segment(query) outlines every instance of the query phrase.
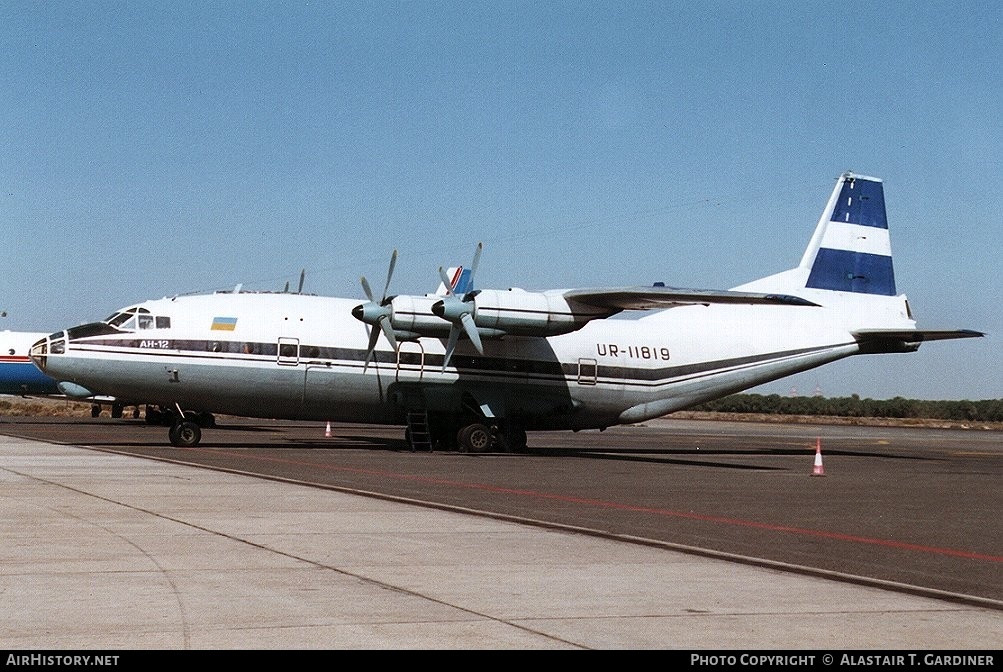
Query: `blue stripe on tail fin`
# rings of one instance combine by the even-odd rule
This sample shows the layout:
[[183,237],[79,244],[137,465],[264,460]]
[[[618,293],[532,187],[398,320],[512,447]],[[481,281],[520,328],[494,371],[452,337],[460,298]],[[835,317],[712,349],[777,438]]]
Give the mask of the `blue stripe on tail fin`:
[[812,288],[892,296],[896,295],[894,276],[891,257],[858,252],[821,248],[817,255],[806,286]]
[[881,180],[846,173],[841,177],[838,197],[832,203],[832,211],[827,220],[817,252],[814,257],[806,286],[810,288],[890,296],[896,295],[894,276],[883,193],[883,186]]
[[887,222],[883,192],[883,185],[881,181],[867,178],[848,176],[843,182],[840,194],[831,217],[831,221],[843,222],[878,228],[887,229]]

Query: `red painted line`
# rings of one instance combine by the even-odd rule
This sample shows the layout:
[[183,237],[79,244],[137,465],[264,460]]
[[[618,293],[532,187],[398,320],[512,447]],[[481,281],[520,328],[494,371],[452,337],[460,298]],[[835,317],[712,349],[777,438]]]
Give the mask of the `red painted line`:
[[320,467],[317,463],[261,456],[251,456],[245,453],[213,449],[200,449],[201,451],[271,462],[318,468],[332,472],[356,473],[439,485],[446,485],[471,490],[521,496],[568,503],[582,504],[598,508],[649,514],[664,517],[685,519],[808,536],[931,554],[994,562],[1003,562],[1003,556],[853,535],[843,533],[773,524],[754,521],[625,504],[615,502],[481,484],[460,482],[452,480],[410,475],[393,472],[347,467]]

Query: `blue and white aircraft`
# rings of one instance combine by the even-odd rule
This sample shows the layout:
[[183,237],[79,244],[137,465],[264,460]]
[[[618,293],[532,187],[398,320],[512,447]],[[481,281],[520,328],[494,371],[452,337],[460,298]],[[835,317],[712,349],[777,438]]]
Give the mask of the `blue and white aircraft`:
[[[727,290],[693,290],[659,286],[535,291],[472,289],[480,248],[461,288],[440,268],[444,292],[422,295],[388,295],[397,252],[393,255],[382,296],[377,299],[363,277],[366,301],[285,293],[229,292],[152,300],[123,309],[107,320],[59,331],[39,340],[31,350],[35,363],[71,395],[143,399],[177,411],[168,438],[176,446],[195,446],[201,439],[199,416],[209,414],[403,425],[413,447],[476,451],[525,448],[527,430],[583,430],[644,421],[857,354],[914,352],[924,341],[984,336],[979,331],[918,329],[908,301],[895,284],[881,179],[846,173],[839,177],[800,263],[795,268]],[[624,311],[649,311],[638,319],[607,319]]]
[[0,395],[37,396],[58,395],[57,381],[44,374],[31,360],[29,355],[31,346],[47,334],[32,332],[18,332],[6,330],[0,332]]
[[[29,398],[66,398],[57,381],[43,373],[34,363],[29,356],[31,346],[47,334],[32,332],[19,332],[6,330],[0,333],[0,395],[13,395]],[[91,414],[94,418],[99,416],[104,406],[110,406],[112,418],[122,417],[126,405],[111,397],[97,396],[78,400],[91,402]],[[134,417],[138,417],[139,409],[138,404],[134,410]]]

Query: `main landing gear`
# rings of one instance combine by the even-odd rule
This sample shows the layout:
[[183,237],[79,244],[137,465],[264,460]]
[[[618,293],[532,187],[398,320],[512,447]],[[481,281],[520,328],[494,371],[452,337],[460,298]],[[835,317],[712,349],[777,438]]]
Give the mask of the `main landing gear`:
[[480,423],[475,423],[463,427],[458,431],[457,436],[458,448],[460,452],[466,452],[477,453],[486,452],[492,448],[496,438],[487,426]]

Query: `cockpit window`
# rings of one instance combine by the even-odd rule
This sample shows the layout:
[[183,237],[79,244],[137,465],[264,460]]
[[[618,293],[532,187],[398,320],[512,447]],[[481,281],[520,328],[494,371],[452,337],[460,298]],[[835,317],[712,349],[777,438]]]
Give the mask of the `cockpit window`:
[[121,312],[109,318],[106,322],[111,326],[120,327],[134,317],[133,312]]
[[[67,330],[67,336],[71,341],[76,339],[102,335],[115,334],[118,330],[104,323],[91,323],[71,328]],[[53,336],[61,336],[61,334],[56,334]]]
[[124,331],[131,331],[153,329],[170,328],[170,318],[165,316],[153,316],[147,308],[133,307],[114,314],[104,321],[108,325]]

